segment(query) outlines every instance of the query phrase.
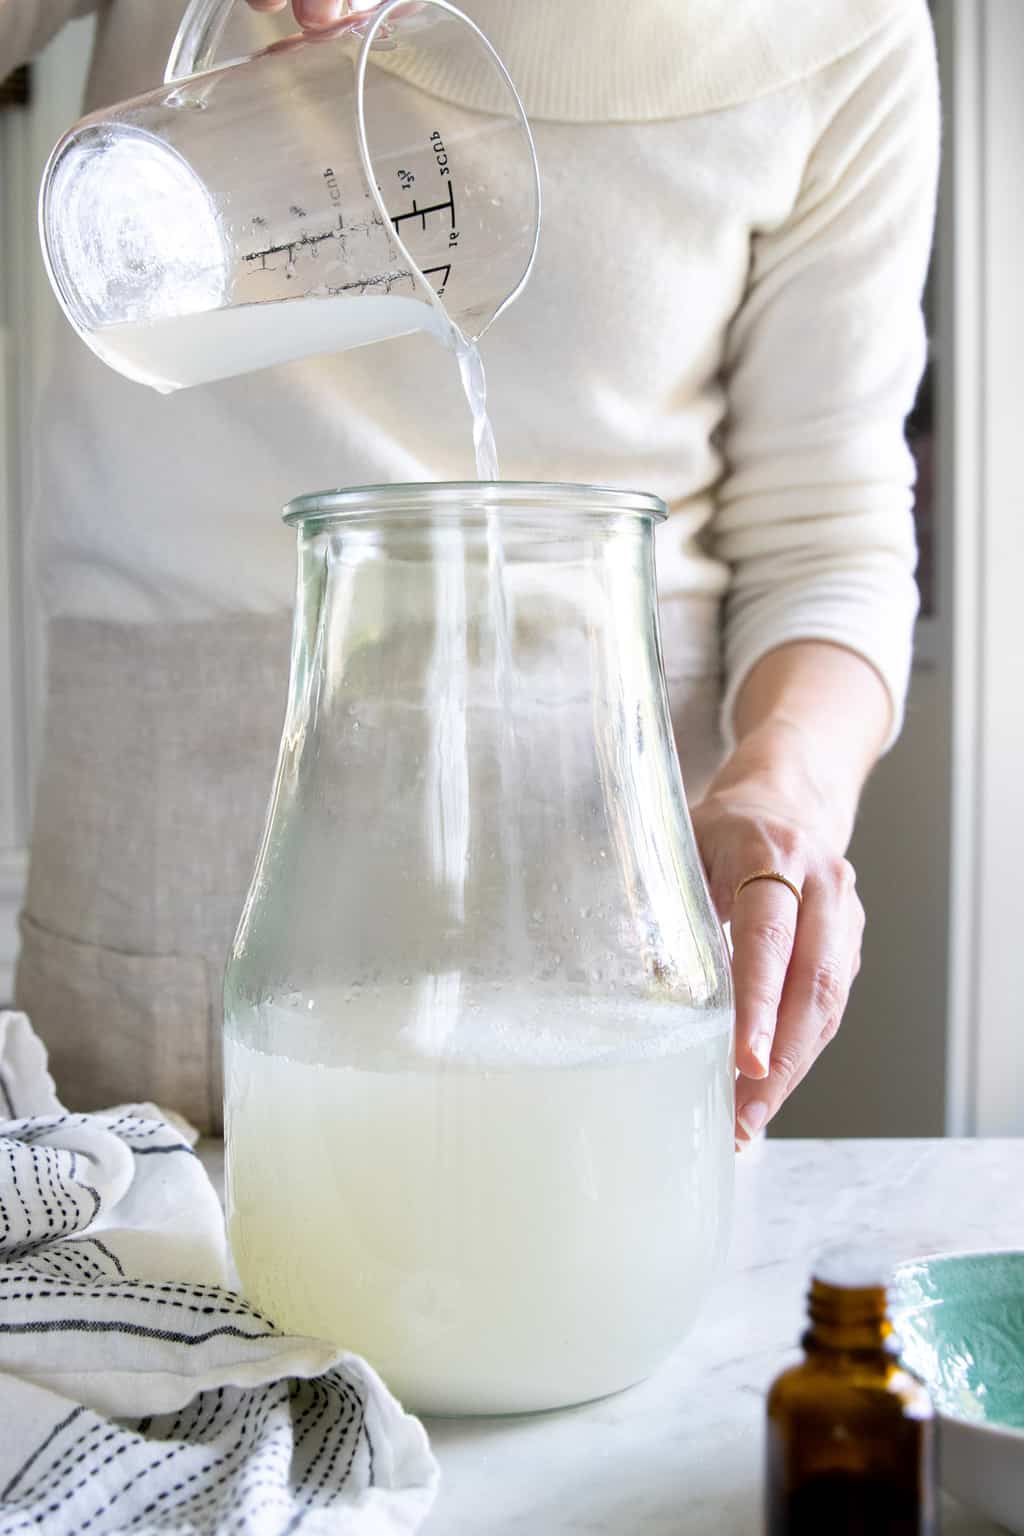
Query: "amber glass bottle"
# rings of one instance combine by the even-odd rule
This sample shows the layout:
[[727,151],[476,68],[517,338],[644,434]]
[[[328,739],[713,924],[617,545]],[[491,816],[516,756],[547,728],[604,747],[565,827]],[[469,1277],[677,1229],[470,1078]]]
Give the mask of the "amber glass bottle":
[[766,1536],[933,1536],[935,1529],[935,1465],[932,1408],[924,1385],[898,1363],[898,1345],[888,1313],[885,1281],[857,1259],[839,1255],[816,1267],[809,1295],[809,1326],[802,1338],[805,1360],[778,1376],[770,1391],[767,1405]]

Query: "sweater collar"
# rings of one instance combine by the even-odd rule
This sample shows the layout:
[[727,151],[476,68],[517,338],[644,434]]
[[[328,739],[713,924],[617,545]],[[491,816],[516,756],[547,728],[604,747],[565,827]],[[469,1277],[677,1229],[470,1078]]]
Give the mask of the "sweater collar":
[[[910,11],[923,0],[630,0],[462,0],[463,9],[477,22],[504,61],[532,119],[567,122],[657,121],[713,111],[760,97],[809,76],[851,52],[898,13]],[[482,67],[476,50],[466,49],[409,70],[397,70],[436,96],[478,111],[502,109],[491,70]]]

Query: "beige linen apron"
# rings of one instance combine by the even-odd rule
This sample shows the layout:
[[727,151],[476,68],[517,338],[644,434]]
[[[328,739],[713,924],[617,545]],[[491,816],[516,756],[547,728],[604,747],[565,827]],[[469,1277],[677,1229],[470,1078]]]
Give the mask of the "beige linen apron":
[[[47,724],[15,995],[48,1046],[52,1072],[67,1105],[82,1110],[133,1100],[154,1100],[187,1116],[204,1133],[221,1131],[221,978],[263,827],[282,723],[288,678],[290,617],[285,614],[170,625],[118,625],[89,620],[55,620],[50,626]],[[718,600],[685,598],[662,603],[662,630],[673,719],[690,800],[696,799],[719,757]]]

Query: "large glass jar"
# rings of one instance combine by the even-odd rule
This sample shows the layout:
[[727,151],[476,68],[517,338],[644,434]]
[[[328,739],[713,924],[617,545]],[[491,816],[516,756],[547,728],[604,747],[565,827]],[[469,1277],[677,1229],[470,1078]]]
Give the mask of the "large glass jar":
[[732,1004],[727,952],[699,864],[671,732],[656,619],[653,527],[665,512],[656,497],[574,486],[469,483],[373,488],[302,497],[285,512],[298,534],[299,574],[287,715],[265,835],[226,976],[226,1123],[231,1243],[247,1295],[288,1330],[329,1338],[367,1357],[408,1405],[423,1412],[517,1412],[584,1400],[631,1384],[654,1369],[691,1325],[728,1241],[733,1173]]

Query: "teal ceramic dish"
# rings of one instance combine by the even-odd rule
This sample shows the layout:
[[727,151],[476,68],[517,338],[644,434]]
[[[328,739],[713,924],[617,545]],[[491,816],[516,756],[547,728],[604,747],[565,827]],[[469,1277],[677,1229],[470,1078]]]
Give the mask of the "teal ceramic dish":
[[893,1319],[902,1342],[904,1362],[928,1383],[940,1421],[940,1464],[942,1481],[947,1490],[1019,1535],[1024,1536],[1024,1251],[1002,1251],[933,1256],[899,1266],[893,1283]]

